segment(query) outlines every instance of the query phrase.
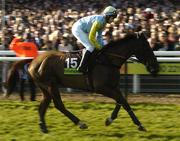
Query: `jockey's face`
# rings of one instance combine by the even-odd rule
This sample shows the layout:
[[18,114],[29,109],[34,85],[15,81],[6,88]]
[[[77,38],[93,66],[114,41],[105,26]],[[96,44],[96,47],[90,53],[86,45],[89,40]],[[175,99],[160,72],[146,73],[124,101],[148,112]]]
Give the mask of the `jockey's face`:
[[106,19],[107,23],[112,23],[114,20],[115,16],[106,16]]
[[114,21],[114,17],[109,17],[108,21],[106,22],[111,23]]

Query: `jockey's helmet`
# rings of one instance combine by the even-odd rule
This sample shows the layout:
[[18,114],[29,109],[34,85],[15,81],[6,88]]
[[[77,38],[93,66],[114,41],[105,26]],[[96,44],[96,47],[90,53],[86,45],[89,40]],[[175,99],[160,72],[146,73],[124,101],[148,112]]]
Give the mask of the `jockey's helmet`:
[[117,16],[117,9],[111,6],[109,6],[105,8],[103,12],[104,15],[110,17],[116,18]]

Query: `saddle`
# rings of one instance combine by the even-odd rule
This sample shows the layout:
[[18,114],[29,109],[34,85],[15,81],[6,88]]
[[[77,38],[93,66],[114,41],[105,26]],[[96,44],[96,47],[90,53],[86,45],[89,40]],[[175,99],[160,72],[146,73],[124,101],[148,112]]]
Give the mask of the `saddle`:
[[94,50],[92,54],[89,59],[88,66],[88,72],[87,74],[83,74],[83,73],[78,71],[77,68],[79,65],[81,61],[82,55],[82,51],[84,50],[76,50],[78,51],[63,52],[67,55],[64,56],[66,56],[64,64],[65,68],[64,74],[67,75],[84,75],[86,78],[87,85],[89,86],[89,91],[93,91],[93,87],[91,73],[90,73],[93,68],[98,61],[97,57],[100,53],[100,51]]
[[[83,76],[83,73],[79,72],[77,69],[77,68],[79,65],[81,61],[82,55],[82,50],[76,50],[78,51],[63,52],[66,54],[65,63],[64,61],[65,70],[65,74],[72,75],[82,74]],[[100,61],[98,59],[97,61],[97,56],[101,53],[99,52],[101,51],[95,50],[90,57],[88,64],[88,71],[91,71],[93,67],[95,64],[96,63]]]

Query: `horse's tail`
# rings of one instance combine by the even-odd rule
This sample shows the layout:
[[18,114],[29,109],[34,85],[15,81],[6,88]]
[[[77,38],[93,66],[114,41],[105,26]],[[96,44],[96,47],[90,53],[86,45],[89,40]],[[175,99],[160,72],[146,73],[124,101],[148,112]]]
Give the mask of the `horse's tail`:
[[6,90],[7,88],[6,96],[8,97],[14,90],[19,79],[19,74],[17,68],[13,65],[8,71],[7,79],[6,84]]

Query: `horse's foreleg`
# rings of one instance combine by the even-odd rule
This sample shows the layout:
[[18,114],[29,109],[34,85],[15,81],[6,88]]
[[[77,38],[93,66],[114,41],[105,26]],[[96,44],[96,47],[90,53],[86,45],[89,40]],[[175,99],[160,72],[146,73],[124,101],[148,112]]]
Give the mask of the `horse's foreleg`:
[[134,113],[131,108],[126,99],[122,96],[122,95],[120,91],[119,94],[120,98],[118,103],[122,104],[123,107],[128,113],[135,125],[136,124],[137,125],[139,130],[142,131],[146,131],[146,130],[142,125],[135,114]]
[[146,130],[142,125],[132,110],[130,106],[126,100],[122,95],[120,91],[118,90],[111,90],[113,89],[106,87],[102,87],[104,88],[99,89],[97,92],[102,94],[113,99],[117,102],[116,106],[111,115],[111,118],[106,119],[106,125],[108,124],[109,126],[112,122],[114,117],[114,119],[116,118],[122,104],[123,107],[128,113],[135,124],[140,128],[137,128],[141,131],[146,131]]
[[96,91],[98,93],[104,94],[103,95],[111,98],[115,100],[116,101],[116,105],[112,113],[111,112],[111,116],[106,119],[105,124],[107,126],[111,124],[117,117],[120,109],[122,105],[121,104],[119,101],[120,98],[118,94],[113,91],[112,89],[105,86],[106,87],[97,88]]
[[116,119],[118,114],[121,107],[122,106],[118,103],[117,103],[111,115],[111,117],[107,118],[105,122],[106,127],[107,126],[110,125],[113,121],[114,120]]
[[79,118],[74,115],[69,111],[66,109],[64,105],[60,96],[59,90],[58,87],[54,86],[52,86],[50,91],[51,91],[52,96],[55,107],[66,116],[73,122],[77,125],[80,125],[78,126],[82,129],[86,129],[87,127],[87,125],[85,123],[81,122]]
[[47,133],[48,131],[46,125],[45,118],[45,114],[49,105],[51,101],[51,97],[46,89],[44,89],[41,87],[40,87],[43,93],[43,99],[41,101],[39,108],[39,113],[40,121],[39,125],[42,132]]

